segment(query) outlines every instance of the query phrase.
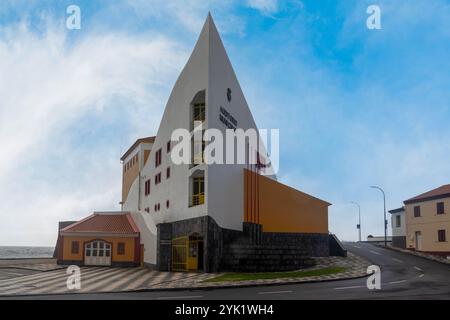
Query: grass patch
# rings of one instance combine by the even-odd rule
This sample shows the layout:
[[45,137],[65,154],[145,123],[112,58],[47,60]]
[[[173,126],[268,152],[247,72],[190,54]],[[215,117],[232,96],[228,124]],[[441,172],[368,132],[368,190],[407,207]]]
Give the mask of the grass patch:
[[327,267],[327,268],[312,270],[293,271],[285,272],[278,272],[256,273],[227,273],[223,275],[213,278],[205,280],[205,282],[213,282],[236,281],[256,280],[269,279],[297,278],[314,276],[318,276],[335,274],[340,273],[346,271],[346,268],[342,267]]

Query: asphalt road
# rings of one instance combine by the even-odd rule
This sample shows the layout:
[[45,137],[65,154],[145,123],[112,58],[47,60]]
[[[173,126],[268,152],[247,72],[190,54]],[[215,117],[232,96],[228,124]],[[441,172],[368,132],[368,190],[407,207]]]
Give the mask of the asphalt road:
[[269,286],[206,290],[164,291],[134,292],[93,294],[47,295],[27,297],[21,297],[21,299],[149,299],[162,300],[166,299],[189,300],[238,300],[307,299],[450,299],[450,266],[411,255],[382,248],[366,243],[345,243],[346,247],[350,251],[367,259],[381,268],[381,290],[369,290],[366,285],[367,278],[317,283]]

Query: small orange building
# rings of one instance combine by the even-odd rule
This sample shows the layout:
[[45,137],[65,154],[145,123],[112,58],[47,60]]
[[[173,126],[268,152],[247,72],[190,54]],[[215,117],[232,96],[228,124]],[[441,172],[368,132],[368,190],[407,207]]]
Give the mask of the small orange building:
[[69,225],[59,231],[57,253],[58,264],[92,265],[101,266],[137,266],[141,264],[141,255],[140,234],[139,230],[130,213],[126,212],[94,212],[93,214],[84,219]]

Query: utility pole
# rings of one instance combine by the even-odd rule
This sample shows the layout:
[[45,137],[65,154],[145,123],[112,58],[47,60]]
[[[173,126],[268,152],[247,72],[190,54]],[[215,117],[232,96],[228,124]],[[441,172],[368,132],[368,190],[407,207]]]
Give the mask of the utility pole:
[[387,228],[386,211],[386,200],[385,193],[383,189],[377,186],[371,186],[371,188],[377,189],[381,191],[383,195],[384,207],[384,239],[385,247],[387,247]]
[[354,201],[349,202],[358,206],[358,212],[359,222],[357,226],[358,231],[359,235],[359,242],[361,242],[361,208],[359,204],[360,203],[358,203]]

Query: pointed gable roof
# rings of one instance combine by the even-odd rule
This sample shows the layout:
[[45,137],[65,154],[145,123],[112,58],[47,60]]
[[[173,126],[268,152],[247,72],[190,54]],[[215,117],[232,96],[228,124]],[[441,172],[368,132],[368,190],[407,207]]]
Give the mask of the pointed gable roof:
[[424,201],[435,200],[450,197],[450,184],[448,184],[439,187],[430,191],[424,193],[404,201],[405,204],[410,204]]
[[93,214],[85,218],[62,229],[61,232],[64,236],[64,233],[91,233],[95,234],[99,233],[114,234],[135,234],[139,233],[139,229],[132,218],[130,213],[104,213],[94,212]]

